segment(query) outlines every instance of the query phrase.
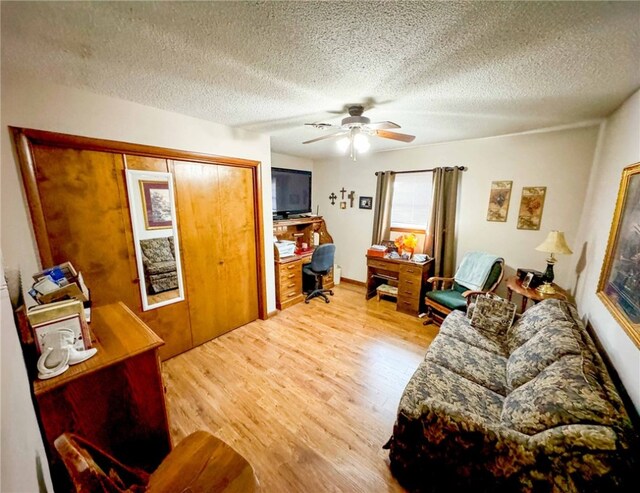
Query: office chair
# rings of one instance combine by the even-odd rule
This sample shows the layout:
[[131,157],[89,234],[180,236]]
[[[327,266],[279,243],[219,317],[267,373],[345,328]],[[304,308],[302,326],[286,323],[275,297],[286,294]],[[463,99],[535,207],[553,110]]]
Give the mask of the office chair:
[[326,303],[330,302],[326,294],[334,295],[332,290],[323,289],[323,277],[329,273],[333,267],[334,261],[335,245],[327,243],[317,246],[314,251],[311,262],[303,266],[303,275],[315,276],[315,282],[314,289],[306,295],[305,302],[308,304],[310,300],[316,297],[322,297]]

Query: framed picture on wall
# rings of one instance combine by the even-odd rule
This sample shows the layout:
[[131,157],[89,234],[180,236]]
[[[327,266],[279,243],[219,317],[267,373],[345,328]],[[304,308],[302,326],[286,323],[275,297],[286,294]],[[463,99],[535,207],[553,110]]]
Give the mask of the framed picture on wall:
[[597,293],[599,297],[618,322],[629,335],[634,342],[636,346],[640,347],[640,162],[624,168],[606,252],[603,263]]
[[487,221],[498,222],[506,222],[508,213],[512,186],[513,181],[493,181],[491,185],[488,209],[487,214]]
[[140,184],[143,208],[143,213],[145,221],[145,227],[147,230],[160,229],[167,229],[172,227],[171,204],[169,189],[167,181],[158,181],[140,180]]
[[517,229],[528,230],[539,230],[540,228],[546,193],[546,187],[523,187],[518,219],[517,225]]
[[372,202],[373,198],[371,197],[370,197],[363,196],[359,197],[359,208],[362,209],[372,209]]

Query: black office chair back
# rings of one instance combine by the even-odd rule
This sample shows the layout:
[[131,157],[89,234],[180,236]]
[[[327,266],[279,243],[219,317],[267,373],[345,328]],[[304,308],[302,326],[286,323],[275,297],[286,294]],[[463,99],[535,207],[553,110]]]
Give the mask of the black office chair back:
[[314,251],[310,265],[311,270],[316,273],[324,275],[330,271],[334,264],[335,245],[327,243],[317,246]]

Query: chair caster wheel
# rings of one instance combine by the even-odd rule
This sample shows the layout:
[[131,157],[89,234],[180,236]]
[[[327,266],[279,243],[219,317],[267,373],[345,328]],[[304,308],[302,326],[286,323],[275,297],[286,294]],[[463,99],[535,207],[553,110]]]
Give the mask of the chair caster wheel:
[[328,303],[330,302],[329,299],[325,299],[325,303],[329,304]]
[[305,300],[305,304],[309,304],[309,300]]
[[329,293],[332,297],[334,294],[334,293],[331,289],[331,291],[329,291]]

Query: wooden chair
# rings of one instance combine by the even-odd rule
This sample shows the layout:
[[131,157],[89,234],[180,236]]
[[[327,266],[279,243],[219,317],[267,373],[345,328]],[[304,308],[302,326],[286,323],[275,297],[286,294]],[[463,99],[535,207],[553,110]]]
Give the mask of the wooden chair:
[[466,311],[469,305],[478,295],[490,292],[494,292],[500,283],[504,275],[504,260],[500,258],[492,266],[488,277],[484,285],[482,290],[471,290],[467,287],[456,282],[454,277],[450,278],[438,277],[431,277],[426,280],[432,284],[432,290],[426,293],[425,302],[427,308],[427,317],[424,323],[425,325],[434,321],[438,326],[451,311],[456,310]]
[[149,474],[142,470],[128,467],[82,438],[70,433],[65,433],[56,439],[54,444],[66,467],[78,493],[88,492],[115,493],[125,492],[178,493],[184,492],[195,493],[251,493],[257,490],[258,483],[251,465],[239,454],[224,442],[203,431],[198,431],[188,436],[167,456],[153,473]]

